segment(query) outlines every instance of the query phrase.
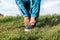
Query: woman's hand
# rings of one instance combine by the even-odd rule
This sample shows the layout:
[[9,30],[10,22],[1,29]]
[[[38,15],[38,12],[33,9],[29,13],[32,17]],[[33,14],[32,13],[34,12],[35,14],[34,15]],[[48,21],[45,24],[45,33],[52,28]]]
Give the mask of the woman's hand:
[[36,22],[35,17],[31,17],[30,22],[31,25],[35,25]]
[[24,17],[24,23],[26,27],[29,23],[29,17],[27,16],[28,17]]

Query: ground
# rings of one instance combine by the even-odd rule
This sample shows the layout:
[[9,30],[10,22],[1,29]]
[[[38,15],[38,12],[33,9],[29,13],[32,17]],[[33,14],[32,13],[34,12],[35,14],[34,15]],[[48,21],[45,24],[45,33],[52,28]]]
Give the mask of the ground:
[[28,32],[25,32],[24,29],[25,27],[23,21],[23,17],[21,16],[1,16],[0,19],[0,40],[60,40],[60,15],[53,15],[51,16],[40,16],[37,24],[35,29],[32,30]]

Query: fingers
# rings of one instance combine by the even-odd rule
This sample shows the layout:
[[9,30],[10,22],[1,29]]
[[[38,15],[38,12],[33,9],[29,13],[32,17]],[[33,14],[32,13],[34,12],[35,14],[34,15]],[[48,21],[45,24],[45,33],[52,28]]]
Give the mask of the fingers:
[[35,17],[31,17],[30,23],[31,25],[35,25],[36,22]]
[[29,24],[29,17],[25,17],[24,20],[24,24],[25,26]]
[[33,25],[35,25],[36,22],[35,17],[31,17],[30,21],[29,18],[30,17],[24,17],[24,25],[26,26],[30,24]]

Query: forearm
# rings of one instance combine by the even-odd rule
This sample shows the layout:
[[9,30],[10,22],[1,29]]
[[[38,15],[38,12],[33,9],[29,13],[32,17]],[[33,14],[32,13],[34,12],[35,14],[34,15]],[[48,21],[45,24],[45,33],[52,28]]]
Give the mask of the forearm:
[[34,4],[32,6],[32,10],[31,17],[36,17],[37,15],[38,13],[39,15],[38,11],[39,13],[40,4],[40,0],[35,0]]
[[28,14],[26,13],[28,13],[24,6],[23,2],[20,0],[16,0],[16,4],[17,4],[20,10],[22,10],[23,14],[23,16],[28,16]]

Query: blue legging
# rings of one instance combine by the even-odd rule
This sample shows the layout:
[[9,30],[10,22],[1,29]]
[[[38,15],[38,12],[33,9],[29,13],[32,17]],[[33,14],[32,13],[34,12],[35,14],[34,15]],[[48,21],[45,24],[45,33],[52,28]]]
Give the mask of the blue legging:
[[29,18],[34,17],[35,17],[36,22],[37,22],[39,14],[40,8],[40,1],[42,0],[30,0],[26,1],[20,0],[16,0],[16,2],[20,10],[22,11],[23,17],[28,16]]

